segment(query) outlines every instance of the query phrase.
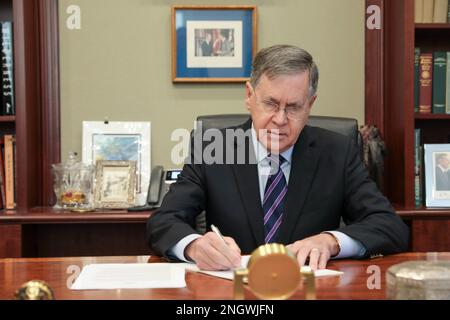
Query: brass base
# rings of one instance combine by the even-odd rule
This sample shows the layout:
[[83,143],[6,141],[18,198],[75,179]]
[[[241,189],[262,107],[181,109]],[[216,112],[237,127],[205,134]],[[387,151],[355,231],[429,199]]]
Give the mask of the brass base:
[[305,283],[306,299],[310,300],[315,299],[315,283],[314,272],[309,268],[300,270],[298,262],[296,258],[284,245],[272,243],[260,246],[251,255],[247,268],[235,270],[234,275],[234,293],[235,299],[240,300],[244,299],[243,283],[248,282],[249,289],[259,298],[273,300],[287,299],[295,293],[302,278]]
[[94,208],[74,208],[70,209],[71,212],[80,213],[87,213],[96,211],[96,209]]

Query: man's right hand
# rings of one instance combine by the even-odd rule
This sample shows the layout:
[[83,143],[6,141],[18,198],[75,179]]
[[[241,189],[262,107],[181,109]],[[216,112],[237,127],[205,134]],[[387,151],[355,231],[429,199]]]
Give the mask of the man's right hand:
[[241,251],[234,240],[229,237],[224,237],[225,243],[222,240],[218,235],[213,232],[208,232],[203,236],[195,240],[188,245],[185,250],[185,257],[195,262],[200,269],[205,270],[228,270],[234,268],[240,267],[241,259]]

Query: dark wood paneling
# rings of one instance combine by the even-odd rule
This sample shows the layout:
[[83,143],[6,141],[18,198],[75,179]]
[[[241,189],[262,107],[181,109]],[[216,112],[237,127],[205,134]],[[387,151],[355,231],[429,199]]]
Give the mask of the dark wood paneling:
[[421,134],[422,144],[429,143],[450,143],[450,120],[437,120],[433,119],[432,121],[428,120],[420,120],[416,119],[416,128],[421,128]]
[[412,221],[412,250],[418,252],[434,251],[441,252],[450,251],[450,220],[442,221],[438,221],[422,220],[416,219]]
[[51,164],[57,163],[61,162],[61,153],[60,146],[61,142],[60,123],[60,106],[59,63],[59,45],[58,14],[58,0],[39,0],[40,21],[40,56],[42,92],[42,142],[41,146],[42,154],[42,164],[41,168],[42,176],[42,198],[39,205],[48,206],[53,205],[56,201],[53,190],[53,182],[51,170]]
[[416,29],[415,34],[416,34],[415,41],[415,47],[419,47],[421,50],[421,52],[425,52],[431,53],[435,51],[450,51],[450,29],[447,28],[443,29]]
[[125,210],[97,210],[93,212],[83,213],[79,213],[68,211],[53,210],[51,207],[39,207],[26,211],[22,211],[0,215],[0,224],[20,224],[81,224],[88,223],[92,224],[99,223],[145,223],[154,211],[138,212],[128,212]]
[[376,5],[380,7],[382,16],[382,29],[369,30],[365,25],[365,99],[365,123],[377,126],[380,130],[382,135],[384,135],[384,101],[385,97],[384,82],[383,80],[385,75],[384,70],[384,54],[380,54],[384,51],[384,39],[385,33],[384,22],[385,0],[366,0],[366,8],[372,5]]
[[21,225],[0,225],[0,258],[17,258],[22,256],[22,252],[21,249],[22,245],[21,238],[22,232]]
[[386,5],[386,49],[384,53],[386,57],[386,71],[385,84],[386,94],[385,117],[385,138],[388,150],[388,154],[386,158],[386,178],[387,184],[386,193],[392,202],[407,206],[414,205],[414,152],[414,143],[413,139],[414,125],[413,105],[414,47],[414,27],[413,18],[414,1],[406,0],[388,1]]
[[[450,221],[450,209],[442,208],[430,208],[423,207],[419,208],[396,208],[396,211],[399,216],[405,219],[422,219],[437,220],[442,219]],[[435,223],[439,223],[438,221]]]
[[146,228],[144,223],[132,224],[114,224],[50,224],[30,225],[25,229],[27,233],[33,234],[35,244],[30,247],[24,248],[24,257],[53,257],[76,256],[97,256],[120,255],[147,255],[152,253],[146,244],[145,237],[145,232]]
[[16,137],[17,155],[16,159],[17,171],[17,201],[19,209],[32,207],[38,205],[42,195],[41,172],[42,163],[41,150],[41,131],[40,120],[42,115],[40,102],[39,55],[39,44],[38,1],[14,0],[13,12],[14,26],[14,60],[15,82],[16,122]]

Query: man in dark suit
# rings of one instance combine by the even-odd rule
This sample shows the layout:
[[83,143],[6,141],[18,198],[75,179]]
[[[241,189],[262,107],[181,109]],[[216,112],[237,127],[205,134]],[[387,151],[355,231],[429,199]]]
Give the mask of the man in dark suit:
[[[264,243],[276,242],[284,244],[296,255],[301,266],[308,260],[312,269],[325,268],[329,258],[362,258],[377,254],[389,254],[407,250],[409,233],[408,229],[370,178],[361,161],[355,141],[342,135],[318,128],[306,126],[310,111],[315,101],[318,83],[318,70],[311,55],[302,49],[292,46],[278,45],[261,50],[254,59],[251,80],[246,85],[246,105],[252,118],[241,127],[235,128],[232,132],[245,132],[246,138],[223,142],[226,154],[233,153],[235,158],[222,155],[227,162],[194,161],[196,148],[192,149],[191,161],[186,164],[176,183],[172,184],[161,206],[148,221],[147,236],[150,246],[158,253],[170,258],[196,262],[200,268],[215,270],[227,269],[240,265],[240,254],[248,254]],[[210,232],[199,236],[194,229],[196,215],[205,210],[207,225],[215,224],[225,236],[225,243],[217,234]],[[228,162],[241,156],[244,151],[244,161]],[[341,216],[347,226],[340,226]],[[220,130],[224,137],[229,133],[225,130]],[[200,149],[206,151],[205,144]]]
[[210,32],[206,32],[205,36],[205,40],[203,41],[201,46],[202,52],[202,56],[212,56],[212,36]]
[[437,155],[436,160],[437,164],[435,169],[436,171],[436,190],[439,191],[450,191],[450,162],[448,158],[447,154],[443,153]]

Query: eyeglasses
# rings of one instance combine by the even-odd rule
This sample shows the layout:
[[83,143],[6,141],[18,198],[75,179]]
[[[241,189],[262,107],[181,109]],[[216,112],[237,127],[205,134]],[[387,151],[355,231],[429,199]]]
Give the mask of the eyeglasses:
[[[292,105],[285,106],[284,111],[286,113],[286,117],[292,120],[298,120],[302,118],[304,114],[305,108],[304,109],[305,103],[304,103],[300,105]],[[256,99],[256,104],[261,105],[263,109],[266,114],[273,115],[279,112],[281,108],[279,104],[271,100],[265,100],[258,102],[258,99],[255,95]]]

